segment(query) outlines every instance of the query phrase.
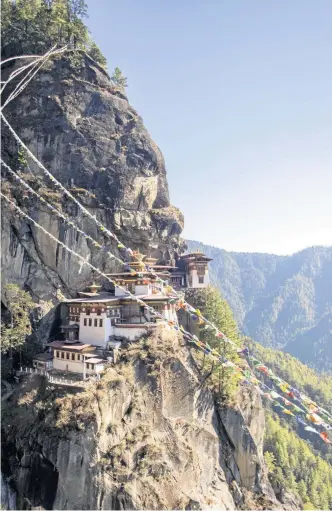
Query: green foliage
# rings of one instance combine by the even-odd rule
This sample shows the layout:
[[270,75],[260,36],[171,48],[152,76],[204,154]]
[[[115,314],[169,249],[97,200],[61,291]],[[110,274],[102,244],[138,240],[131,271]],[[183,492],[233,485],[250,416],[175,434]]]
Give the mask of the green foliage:
[[281,348],[291,353],[305,363],[322,370],[332,370],[332,352],[331,348],[332,326],[332,298],[329,287],[332,277],[332,247],[312,247],[290,256],[279,256],[271,254],[245,253],[230,252],[194,241],[187,241],[189,250],[200,250],[213,259],[209,265],[210,269],[211,282],[218,288],[229,303],[241,330],[265,346]]
[[264,444],[264,455],[269,471],[269,478],[277,494],[282,487],[292,492],[299,496],[306,507],[302,509],[331,509],[332,503],[332,467],[324,460],[315,454],[311,447],[308,443],[301,439],[282,421],[274,414],[267,414]]
[[18,164],[20,169],[23,169],[28,166],[27,158],[27,154],[25,150],[22,148],[21,147],[18,151],[17,160],[18,160]]
[[118,67],[116,67],[113,72],[111,79],[114,83],[114,84],[120,88],[125,89],[123,88],[127,87],[127,78],[123,76],[122,72],[121,71]]
[[[185,299],[194,307],[200,310],[204,316],[214,324],[231,340],[240,346],[242,344],[235,319],[227,302],[222,297],[217,289],[211,286],[201,289],[187,290]],[[237,387],[238,380],[233,369],[222,366],[213,361],[209,356],[201,355],[197,357],[202,360],[201,369],[205,378],[209,377],[210,381],[218,391],[222,401],[229,401],[233,396]],[[199,326],[199,338],[217,350],[221,356],[238,364],[242,364],[236,352],[229,343],[225,342],[222,338],[218,338],[212,330],[207,330],[203,324]]]
[[6,57],[23,54],[38,54],[43,53],[55,45],[61,46],[68,44],[71,49],[82,49],[87,51],[94,60],[105,66],[106,61],[96,44],[91,41],[88,29],[83,20],[87,15],[87,6],[85,0],[3,0],[1,8],[2,12],[2,54]]
[[87,49],[87,52],[89,56],[103,67],[106,68],[107,64],[107,60],[106,60],[97,44],[93,41],[91,41]]
[[8,323],[1,322],[1,352],[5,353],[12,349],[17,349],[23,345],[27,336],[31,333],[31,325],[29,316],[30,312],[35,306],[29,294],[23,291],[16,285],[9,284],[4,287],[4,293],[7,307],[10,314],[10,322]]

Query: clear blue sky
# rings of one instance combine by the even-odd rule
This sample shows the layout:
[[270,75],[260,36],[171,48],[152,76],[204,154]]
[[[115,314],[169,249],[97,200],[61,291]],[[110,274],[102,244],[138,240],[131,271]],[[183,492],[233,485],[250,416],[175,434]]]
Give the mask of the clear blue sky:
[[143,119],[152,137],[162,150],[166,163],[171,200],[185,215],[184,236],[230,250],[266,252],[288,254],[312,245],[332,245],[332,0],[89,0],[89,28],[108,61],[109,70],[118,65],[129,80],[128,97]]

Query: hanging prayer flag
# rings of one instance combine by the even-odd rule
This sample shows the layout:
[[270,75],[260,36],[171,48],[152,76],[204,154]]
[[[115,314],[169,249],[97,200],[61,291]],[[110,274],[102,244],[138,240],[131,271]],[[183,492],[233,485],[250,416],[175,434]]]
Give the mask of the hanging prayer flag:
[[307,431],[313,432],[314,433],[319,434],[319,432],[317,430],[310,426],[305,426],[304,430],[305,429]]
[[285,398],[282,398],[283,401],[286,406],[290,406],[291,404],[292,403]]
[[271,397],[274,399],[278,399],[280,397],[279,394],[274,391],[271,391]]
[[296,405],[294,404],[292,404],[292,408],[294,412],[295,411],[298,413],[305,413],[303,410]]
[[308,420],[309,420],[314,423],[319,424],[323,423],[322,422],[321,418],[317,415],[313,413],[314,414],[309,414],[306,416]]
[[296,417],[296,420],[301,424],[305,426],[306,426],[306,422],[300,417]]
[[332,443],[331,442],[328,437],[328,434],[326,432],[322,432],[321,431],[320,436],[324,441],[324,442],[328,443]]
[[245,356],[248,356],[249,354],[249,349],[246,347],[241,350],[237,353]]
[[330,420],[329,416],[323,413],[321,408],[319,411],[321,416],[325,421],[329,421]]
[[258,365],[260,366],[256,366],[256,369],[266,374],[268,373],[268,369],[267,367],[263,365]]
[[283,408],[283,413],[294,416],[294,415],[290,410],[284,409]]
[[284,392],[287,393],[288,391],[288,385],[284,383],[280,383],[282,384],[279,384],[279,388]]
[[316,406],[310,405],[309,404],[309,409],[310,413],[314,413],[318,411],[318,408]]
[[300,392],[298,390],[294,389],[292,389],[292,391],[296,399],[300,400]]

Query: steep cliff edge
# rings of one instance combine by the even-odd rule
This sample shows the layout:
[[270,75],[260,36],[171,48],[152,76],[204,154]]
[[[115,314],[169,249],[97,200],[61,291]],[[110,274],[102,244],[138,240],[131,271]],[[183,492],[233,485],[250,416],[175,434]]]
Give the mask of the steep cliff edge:
[[[163,260],[169,260],[181,246],[180,236],[183,226],[183,216],[176,208],[170,205],[165,166],[162,154],[147,132],[140,117],[130,105],[124,93],[115,88],[104,69],[83,53],[78,57],[70,54],[47,63],[18,97],[4,109],[5,115],[24,142],[54,176],[74,194],[89,211],[119,236],[124,243]],[[76,260],[39,231],[20,219],[3,204],[2,231],[2,258],[3,282],[17,283],[31,292],[36,300],[54,298],[56,289],[61,289],[67,296],[81,289],[91,281],[91,270],[86,266],[81,267]],[[107,245],[117,254],[117,247],[101,234],[92,221],[83,217],[77,206],[60,193],[29,158],[19,152],[19,147],[7,128],[3,127],[2,151],[4,160],[15,170],[19,170],[32,187],[74,220],[88,234]],[[107,271],[114,270],[114,262],[92,246],[90,242],[70,228],[32,197],[25,197],[4,171],[3,190],[15,199],[35,220],[93,264]],[[4,70],[4,78],[16,68],[11,66]]]
[[238,404],[228,409],[221,409],[209,389],[202,384],[189,350],[174,333],[161,331],[123,350],[121,363],[106,370],[100,382],[89,385],[84,391],[71,394],[50,387],[46,389],[44,383],[27,379],[18,386],[16,392],[4,406],[2,428],[3,451],[5,460],[4,473],[17,493],[17,504],[25,509],[38,506],[47,509],[199,509],[271,508],[277,505],[273,493],[266,479],[261,447],[264,429],[264,417],[259,396],[252,390],[241,390],[238,396]]

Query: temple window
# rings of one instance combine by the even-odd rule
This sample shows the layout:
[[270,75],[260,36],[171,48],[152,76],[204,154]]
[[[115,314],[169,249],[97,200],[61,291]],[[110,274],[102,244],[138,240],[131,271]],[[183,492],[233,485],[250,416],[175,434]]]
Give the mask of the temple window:
[[97,315],[101,315],[101,310],[99,307],[97,310]]
[[75,353],[72,353],[71,356],[71,360],[73,360],[74,362],[75,358]]
[[64,352],[61,352],[61,358],[64,359]]
[[66,359],[69,360],[70,356],[70,354],[68,353],[66,353]]
[[90,364],[88,363],[86,363],[86,368],[89,369]]
[[200,284],[203,284],[204,282],[204,277],[200,276],[199,278],[198,276],[198,280]]
[[86,315],[90,315],[91,311],[90,307],[89,309],[88,307],[86,310]]
[[87,326],[87,318],[84,318],[84,326]]
[[56,351],[56,358],[60,358],[60,356],[59,351]]
[[77,360],[80,360],[81,357],[80,354],[77,354]]
[[98,320],[96,317],[94,320],[94,326],[97,327],[98,325]]
[[92,318],[89,318],[89,325],[91,328],[92,324]]
[[103,325],[103,319],[100,319],[99,322],[99,327],[102,327]]

